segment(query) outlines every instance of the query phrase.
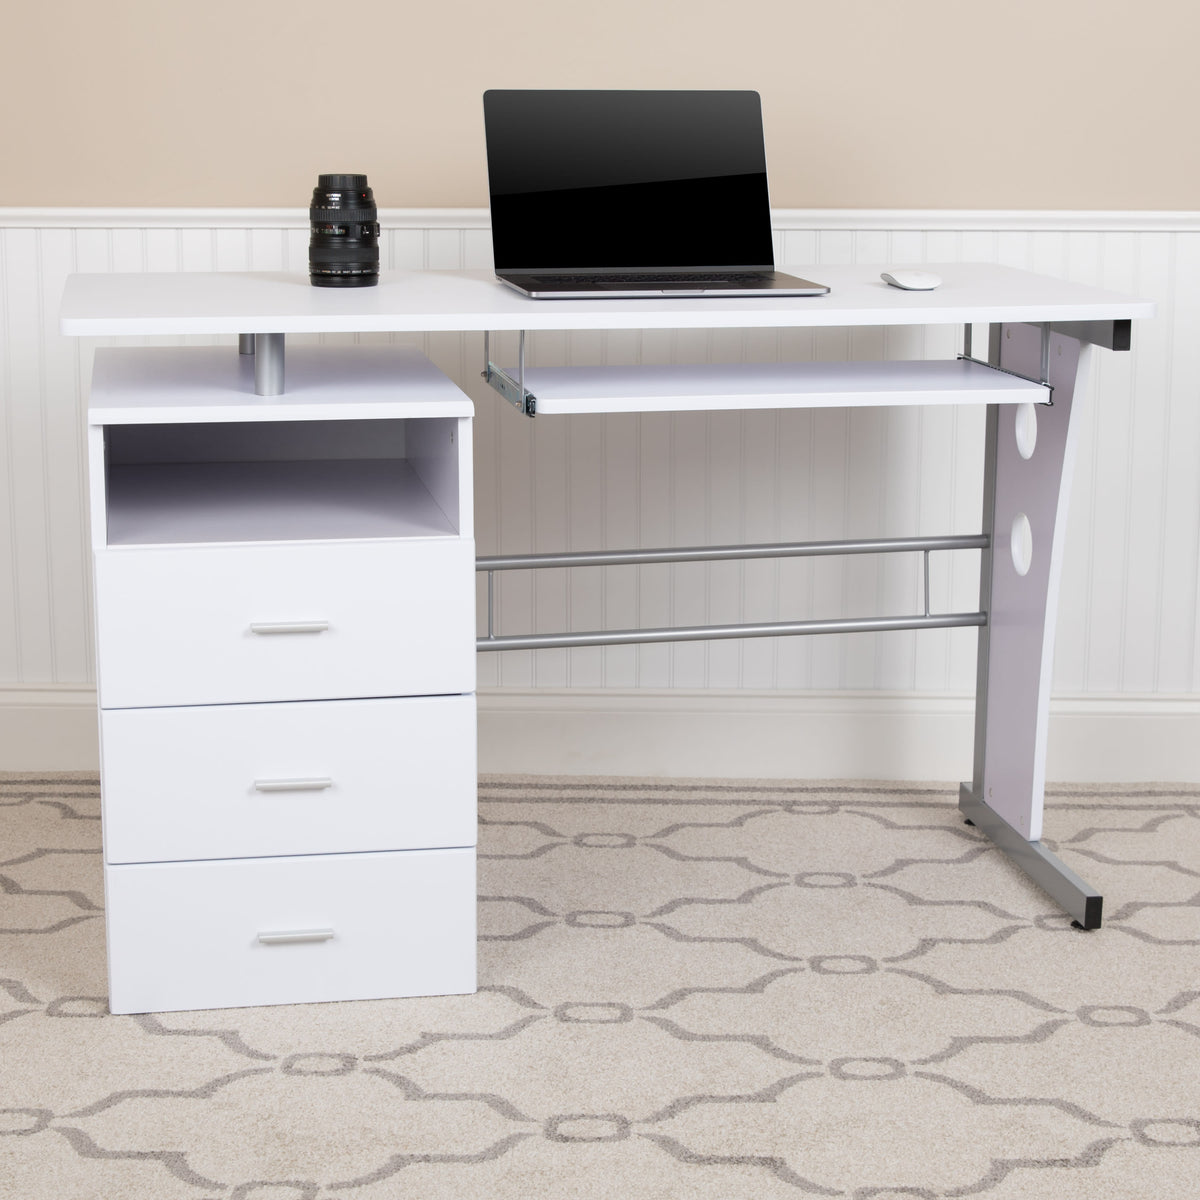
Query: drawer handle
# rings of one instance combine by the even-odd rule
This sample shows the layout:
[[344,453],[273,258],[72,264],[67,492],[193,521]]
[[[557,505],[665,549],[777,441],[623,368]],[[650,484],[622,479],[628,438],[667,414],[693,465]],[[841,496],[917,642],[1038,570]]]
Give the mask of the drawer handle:
[[328,631],[330,627],[329,621],[304,621],[300,622],[261,622],[251,623],[250,628],[251,632],[258,635],[313,634]]
[[254,790],[265,793],[270,793],[292,791],[318,791],[333,787],[333,780],[329,778],[295,778],[297,779],[254,780]]
[[258,932],[257,939],[260,943],[268,945],[290,944],[314,942],[323,942],[334,938],[335,934],[333,929],[312,929],[308,930],[274,931]]

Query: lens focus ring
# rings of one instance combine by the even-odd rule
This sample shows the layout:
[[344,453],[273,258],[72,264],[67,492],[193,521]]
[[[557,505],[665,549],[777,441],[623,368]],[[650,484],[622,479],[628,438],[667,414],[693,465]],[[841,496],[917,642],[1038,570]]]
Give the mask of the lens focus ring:
[[375,206],[366,207],[342,208],[324,205],[320,206],[315,205],[309,208],[310,221],[327,221],[337,223],[375,223],[377,218],[377,210]]

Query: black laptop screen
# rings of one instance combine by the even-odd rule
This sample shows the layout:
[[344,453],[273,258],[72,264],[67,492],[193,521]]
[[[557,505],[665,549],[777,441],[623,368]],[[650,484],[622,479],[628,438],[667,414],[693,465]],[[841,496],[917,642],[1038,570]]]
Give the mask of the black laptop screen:
[[773,259],[760,99],[749,91],[627,91],[491,90],[483,95],[495,268],[504,271],[604,271],[771,268]]

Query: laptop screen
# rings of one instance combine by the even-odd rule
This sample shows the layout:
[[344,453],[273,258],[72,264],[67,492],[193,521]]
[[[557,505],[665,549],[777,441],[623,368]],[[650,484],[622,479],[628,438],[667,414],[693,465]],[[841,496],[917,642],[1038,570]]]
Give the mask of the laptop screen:
[[773,255],[760,98],[752,91],[490,90],[483,95],[495,266],[498,272],[566,272],[772,268]]

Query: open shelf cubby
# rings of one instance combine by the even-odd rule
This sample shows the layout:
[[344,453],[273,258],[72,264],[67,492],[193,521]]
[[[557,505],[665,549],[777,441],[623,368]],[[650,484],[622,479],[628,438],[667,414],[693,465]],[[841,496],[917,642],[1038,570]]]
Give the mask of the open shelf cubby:
[[106,430],[107,544],[111,546],[453,536],[459,533],[456,516],[442,508],[422,477],[424,463],[409,460],[410,444],[450,444],[454,419],[432,418],[413,423],[403,420],[228,423],[111,426]]

